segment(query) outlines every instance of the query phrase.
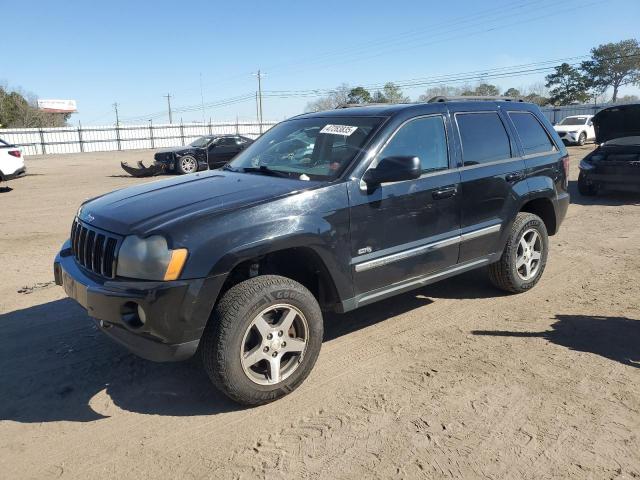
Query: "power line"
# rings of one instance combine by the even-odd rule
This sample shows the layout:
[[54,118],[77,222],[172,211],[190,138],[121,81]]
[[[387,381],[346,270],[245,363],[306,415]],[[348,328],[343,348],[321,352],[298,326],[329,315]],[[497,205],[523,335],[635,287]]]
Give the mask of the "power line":
[[[401,80],[390,81],[377,84],[355,84],[368,89],[382,89],[386,83],[392,83],[402,88],[411,88],[442,84],[452,84],[477,80],[481,77],[485,79],[504,79],[543,73],[553,70],[560,63],[568,63],[573,66],[577,66],[581,63],[575,61],[586,58],[590,55],[581,55],[524,64],[515,65],[484,70],[480,70],[428,77],[423,77]],[[337,92],[336,88],[322,88],[303,90],[285,90],[261,91],[261,83],[259,87],[260,91],[223,99],[216,102],[204,104],[207,108],[220,108],[249,101],[256,101],[256,116],[262,124],[262,113],[260,109],[260,97],[283,98],[316,97]],[[196,104],[173,108],[174,112],[186,113],[201,109],[203,105]],[[127,118],[128,122],[143,119],[157,118],[165,114],[162,112]],[[636,57],[640,55],[635,54],[631,55],[611,57],[610,59],[615,59]],[[260,76],[264,75],[260,70]]]
[[[337,61],[333,57],[332,61],[317,62],[314,60],[307,62],[307,65],[314,65],[315,68],[331,68],[346,64],[352,64],[369,60],[394,53],[402,52],[428,46],[485,33],[498,30],[501,30],[515,26],[529,23],[563,13],[574,11],[575,7],[560,9],[553,7],[548,12],[541,15],[535,16],[526,15],[521,13],[514,13],[502,16],[497,16],[489,20],[483,21],[477,24],[467,25],[462,28],[447,29],[445,33],[463,32],[456,35],[444,35],[441,33],[426,38],[436,37],[433,40],[425,42],[418,42],[412,41],[409,45],[405,45],[399,48],[373,49],[373,53],[360,55],[359,53],[354,57],[349,56]],[[603,2],[603,0],[595,0],[580,7],[588,7]],[[525,17],[521,20],[506,21],[515,16]],[[480,26],[484,27],[473,31],[468,31],[468,27]],[[549,6],[545,4],[545,8]]]

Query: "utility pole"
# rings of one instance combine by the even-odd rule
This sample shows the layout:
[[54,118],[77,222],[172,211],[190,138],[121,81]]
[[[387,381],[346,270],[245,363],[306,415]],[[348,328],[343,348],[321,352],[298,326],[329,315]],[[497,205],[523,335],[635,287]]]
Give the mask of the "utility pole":
[[202,123],[204,124],[206,123],[205,116],[204,98],[203,95],[202,75],[201,71],[200,73],[200,87],[201,99],[202,119]]
[[168,94],[163,97],[167,98],[168,109],[169,123],[172,124],[172,113],[170,100],[171,98],[171,94],[168,93]]
[[257,74],[253,74],[257,76],[258,84],[258,103],[259,125],[259,129],[261,135],[262,133],[263,113],[262,104],[262,100],[261,79],[263,74],[262,74],[260,69],[258,69]]
[[116,119],[116,126],[119,126],[119,117],[118,108],[118,104],[116,101],[112,106],[114,107]]

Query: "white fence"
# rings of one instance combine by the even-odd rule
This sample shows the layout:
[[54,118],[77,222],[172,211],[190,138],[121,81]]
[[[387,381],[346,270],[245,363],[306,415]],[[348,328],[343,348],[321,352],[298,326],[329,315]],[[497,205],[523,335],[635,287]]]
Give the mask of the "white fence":
[[129,125],[89,127],[34,128],[16,129],[0,129],[0,138],[8,143],[23,147],[27,155],[56,154],[124,150],[168,147],[187,144],[203,135],[222,134],[237,134],[253,138],[257,137],[278,122],[265,122],[261,125],[257,123],[237,122],[235,123],[206,123]]

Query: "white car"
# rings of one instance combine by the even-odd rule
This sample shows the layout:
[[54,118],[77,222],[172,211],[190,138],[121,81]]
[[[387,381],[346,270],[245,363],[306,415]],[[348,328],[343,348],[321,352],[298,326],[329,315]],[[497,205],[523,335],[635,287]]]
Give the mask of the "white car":
[[14,146],[7,143],[0,139],[0,181],[10,180],[26,173],[26,168],[24,162],[24,155],[20,148]]
[[588,141],[595,141],[595,133],[592,121],[593,115],[578,115],[576,116],[567,116],[553,127],[563,141],[570,144],[584,145]]

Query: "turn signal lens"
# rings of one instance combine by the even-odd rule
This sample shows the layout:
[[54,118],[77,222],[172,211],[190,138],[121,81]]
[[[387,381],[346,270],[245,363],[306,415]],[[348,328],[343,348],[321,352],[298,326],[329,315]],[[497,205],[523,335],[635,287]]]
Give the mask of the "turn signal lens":
[[186,261],[188,254],[188,249],[177,249],[171,251],[171,258],[164,277],[165,281],[175,280],[179,277],[182,270]]

